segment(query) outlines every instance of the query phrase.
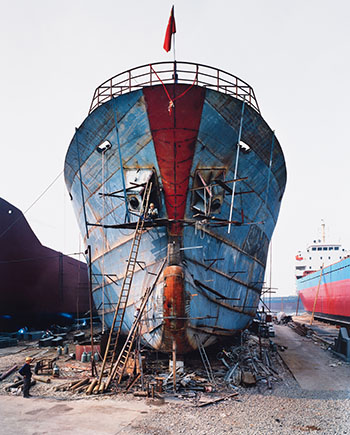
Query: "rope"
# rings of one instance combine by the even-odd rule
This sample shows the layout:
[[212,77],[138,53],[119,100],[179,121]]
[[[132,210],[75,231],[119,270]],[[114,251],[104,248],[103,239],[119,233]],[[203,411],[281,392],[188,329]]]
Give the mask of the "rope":
[[[63,171],[63,169],[49,185],[39,196],[23,213],[23,216],[35,205],[50,188],[59,178],[62,175]],[[22,214],[20,215],[19,215],[17,219],[15,219],[13,223],[8,226],[0,235],[0,240],[18,221],[22,218]]]
[[25,262],[32,261],[46,260],[48,259],[57,258],[61,256],[61,255],[66,256],[70,256],[83,254],[83,252],[77,252],[66,254],[65,254],[58,252],[57,254],[53,255],[42,256],[36,257],[27,258],[17,259],[4,260],[0,260],[0,264],[15,263]]
[[169,93],[164,83],[159,76],[152,66],[153,65],[149,65],[151,69],[155,74],[158,79],[161,83],[169,100],[168,111],[170,116],[172,112],[172,108],[174,107],[174,102],[184,96],[194,85],[198,77],[198,71],[197,71],[194,79],[192,85],[181,94],[176,97],[173,99],[171,98]]

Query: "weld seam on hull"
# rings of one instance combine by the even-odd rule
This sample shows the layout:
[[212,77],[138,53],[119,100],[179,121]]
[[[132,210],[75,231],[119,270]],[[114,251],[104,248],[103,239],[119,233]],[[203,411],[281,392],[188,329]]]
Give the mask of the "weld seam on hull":
[[250,286],[234,277],[233,278],[228,275],[224,272],[217,269],[211,268],[213,267],[208,268],[208,266],[203,264],[200,262],[194,259],[190,258],[186,258],[186,260],[203,267],[204,269],[209,270],[228,279],[229,280],[241,285],[250,290],[253,291],[259,295],[260,295],[261,291],[255,288]]
[[[265,269],[265,265],[258,259],[245,252],[242,248],[239,247],[229,240],[226,240],[217,234],[211,231],[204,227],[200,229],[210,236],[221,242],[226,245],[237,250],[239,252],[243,254],[252,260],[256,262]],[[190,260],[190,258],[186,257],[186,260]]]
[[250,312],[245,312],[243,308],[240,309],[240,308],[232,306],[216,299],[207,294],[205,291],[197,287],[198,292],[202,294],[204,296],[215,305],[219,306],[238,313],[249,316],[253,318],[255,317],[255,314],[249,313]]
[[[132,240],[134,236],[134,230],[128,230],[132,232],[130,236],[123,236],[126,238],[119,244],[114,246],[109,249],[108,254],[109,254],[115,250],[115,249],[119,249],[119,248]],[[92,259],[92,263],[93,262],[100,260],[105,254],[106,253],[102,253]],[[148,228],[150,229],[145,229],[143,234],[150,232],[153,228]],[[148,267],[156,263],[156,262],[148,264],[147,265],[146,267]]]
[[205,334],[222,337],[223,336],[232,336],[240,330],[233,329],[235,330],[226,330],[220,329],[219,331],[211,330],[210,328],[199,326],[188,325],[188,328],[195,331],[199,331]]
[[[274,216],[270,208],[266,202],[262,199],[261,194],[260,194],[255,190],[251,186],[248,181],[249,180],[244,180],[244,182],[250,190],[252,190],[254,193],[260,200],[262,204],[265,204],[266,208],[266,209],[269,213],[270,216],[276,225],[277,220]],[[211,151],[200,139],[197,139],[201,146],[205,148],[209,154],[210,153],[215,159],[218,159],[218,156]],[[268,167],[258,154],[257,155],[253,148],[252,149],[255,154],[262,162],[268,169]],[[228,205],[230,205],[230,201],[226,202],[225,197],[224,200]],[[278,182],[275,176],[274,177],[274,178],[277,184]],[[224,163],[220,161],[221,165],[222,164]],[[264,191],[265,190],[261,191],[264,192]],[[238,211],[237,208],[236,211]]]

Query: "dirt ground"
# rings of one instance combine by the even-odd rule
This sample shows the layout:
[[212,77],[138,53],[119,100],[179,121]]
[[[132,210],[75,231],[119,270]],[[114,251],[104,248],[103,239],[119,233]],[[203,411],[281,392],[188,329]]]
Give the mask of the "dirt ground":
[[[60,371],[59,377],[50,376],[50,383],[37,382],[31,389],[32,398],[26,399],[22,397],[21,387],[8,389],[8,385],[16,381],[18,374],[17,370],[0,383],[0,434],[18,435],[64,434],[132,434],[145,435],[182,434],[220,434],[224,433],[247,434],[298,434],[316,432],[320,434],[350,434],[350,429],[347,417],[350,400],[350,387],[347,385],[337,390],[310,391],[297,381],[277,352],[273,360],[277,376],[268,376],[249,388],[224,385],[223,379],[228,370],[214,354],[211,360],[217,384],[216,392],[163,394],[164,401],[135,397],[131,394],[108,394],[87,396],[69,391],[56,391],[56,387],[91,375],[91,364],[69,359],[69,355],[60,355],[57,361]],[[22,343],[18,346],[0,349],[0,374],[16,364],[21,368],[26,356],[52,358],[58,355],[56,349],[39,348],[36,342]],[[342,372],[350,370],[349,364],[335,358],[322,343],[317,343],[306,337],[300,350],[308,355],[312,347],[319,347],[318,365],[323,364],[325,370],[330,370],[336,379]],[[276,328],[275,342],[288,347],[281,354],[294,348],[286,343],[286,333],[295,342],[294,332],[287,325]],[[201,377],[205,376],[200,359],[195,362],[189,360],[186,366],[188,372],[198,371]],[[225,397],[236,390],[238,396],[199,408],[198,404]],[[70,344],[70,352],[74,351],[75,346]],[[259,352],[251,346],[250,352]],[[267,383],[267,377],[273,381]]]

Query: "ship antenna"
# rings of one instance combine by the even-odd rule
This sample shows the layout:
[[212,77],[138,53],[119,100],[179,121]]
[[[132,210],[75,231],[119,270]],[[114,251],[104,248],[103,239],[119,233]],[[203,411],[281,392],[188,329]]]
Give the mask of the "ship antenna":
[[[175,16],[173,17],[174,23],[174,27],[172,35],[173,43],[173,48],[174,62],[176,62],[176,43],[175,45],[176,37]],[[174,9],[173,11],[174,14]],[[174,8],[174,6],[172,7]]]

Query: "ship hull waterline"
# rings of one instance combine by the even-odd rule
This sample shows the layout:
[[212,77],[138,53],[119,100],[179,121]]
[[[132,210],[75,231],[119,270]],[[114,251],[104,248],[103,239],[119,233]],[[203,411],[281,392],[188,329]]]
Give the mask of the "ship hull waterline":
[[321,275],[321,271],[314,272],[303,277],[297,280],[297,286],[298,292],[306,311],[310,314],[314,312],[315,317],[326,320],[343,323],[350,323],[350,259],[349,257],[324,268]]

